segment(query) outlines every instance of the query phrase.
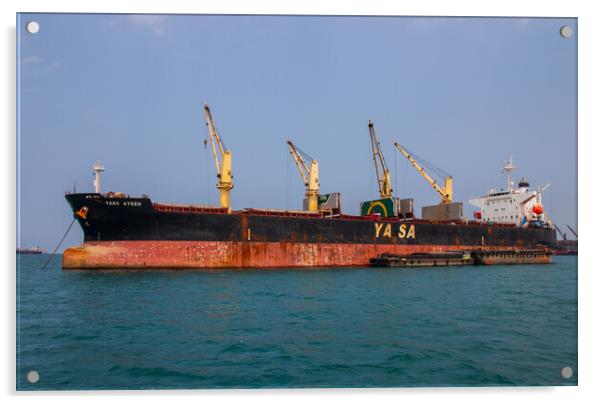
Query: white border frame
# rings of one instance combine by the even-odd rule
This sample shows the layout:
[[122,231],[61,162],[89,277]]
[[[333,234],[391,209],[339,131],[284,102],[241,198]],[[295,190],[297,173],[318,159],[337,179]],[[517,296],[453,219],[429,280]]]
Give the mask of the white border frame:
[[[418,401],[438,401],[466,403],[487,401],[494,403],[525,398],[550,402],[572,402],[590,399],[598,395],[600,346],[602,342],[599,310],[602,306],[598,289],[602,286],[600,271],[596,266],[593,253],[601,229],[597,205],[601,199],[597,177],[600,172],[600,148],[601,118],[600,83],[602,38],[599,12],[592,1],[562,1],[532,2],[512,0],[489,2],[470,0],[429,0],[411,4],[382,0],[324,0],[320,1],[234,0],[189,1],[185,0],[160,1],[112,0],[86,2],[71,0],[10,0],[0,3],[3,34],[3,50],[2,77],[4,93],[0,101],[5,132],[1,149],[4,154],[2,176],[1,221],[5,228],[0,245],[4,254],[2,310],[3,317],[1,337],[4,362],[1,371],[2,391],[11,401],[18,396],[28,402],[41,395],[46,403],[62,403],[66,400],[140,400],[150,404],[164,401],[168,395],[184,401],[239,399],[254,402],[281,400],[299,402],[317,398],[321,400],[343,399],[352,401],[363,400],[391,401],[406,398]],[[15,392],[15,285],[16,183],[15,30],[16,12],[78,12],[219,14],[376,15],[578,17],[578,71],[578,123],[579,131],[578,156],[579,188],[578,209],[581,214],[579,272],[579,387],[510,388],[432,388],[300,390],[209,390],[121,392],[69,392],[35,393]]]

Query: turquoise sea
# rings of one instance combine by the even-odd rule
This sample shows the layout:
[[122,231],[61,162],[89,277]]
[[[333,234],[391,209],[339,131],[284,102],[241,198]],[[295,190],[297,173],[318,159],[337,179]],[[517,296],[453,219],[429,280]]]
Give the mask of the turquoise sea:
[[[180,271],[61,271],[58,255],[46,269],[40,269],[48,256],[17,256],[17,390],[253,388],[451,386],[577,385],[577,257],[555,257],[552,265],[391,269],[360,268],[338,269]],[[29,383],[26,376],[33,369],[40,375],[36,384]],[[562,367],[572,367],[573,375],[567,379],[560,375]]]

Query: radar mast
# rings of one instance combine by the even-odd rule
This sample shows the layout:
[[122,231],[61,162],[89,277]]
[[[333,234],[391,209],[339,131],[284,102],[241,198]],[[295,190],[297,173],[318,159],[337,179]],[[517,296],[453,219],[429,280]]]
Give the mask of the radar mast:
[[513,162],[512,155],[509,160],[505,161],[502,167],[502,174],[505,174],[507,177],[507,189],[509,193],[512,192],[512,184],[511,175],[512,171],[516,168],[513,164]]

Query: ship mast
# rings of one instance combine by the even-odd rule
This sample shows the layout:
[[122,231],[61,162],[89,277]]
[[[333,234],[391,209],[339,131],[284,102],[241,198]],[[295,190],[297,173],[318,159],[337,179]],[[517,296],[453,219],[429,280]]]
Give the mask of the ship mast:
[[502,174],[505,174],[507,177],[507,189],[509,193],[512,192],[512,184],[511,175],[512,171],[516,168],[513,164],[513,160],[511,155],[510,159],[505,162],[504,163],[502,167]]
[[94,180],[93,182],[95,193],[100,193],[101,191],[101,173],[105,170],[104,166],[99,162],[101,161],[96,161],[95,165],[93,166],[94,172]]

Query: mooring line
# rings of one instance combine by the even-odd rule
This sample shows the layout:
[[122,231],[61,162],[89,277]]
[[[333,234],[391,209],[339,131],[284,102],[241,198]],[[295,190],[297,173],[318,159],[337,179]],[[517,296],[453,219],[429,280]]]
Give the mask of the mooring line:
[[42,269],[44,269],[52,259],[54,256],[56,252],[66,237],[73,225],[76,219],[75,217],[74,217],[66,232],[65,233],[59,243],[54,250],[47,261],[46,262],[41,268]]

